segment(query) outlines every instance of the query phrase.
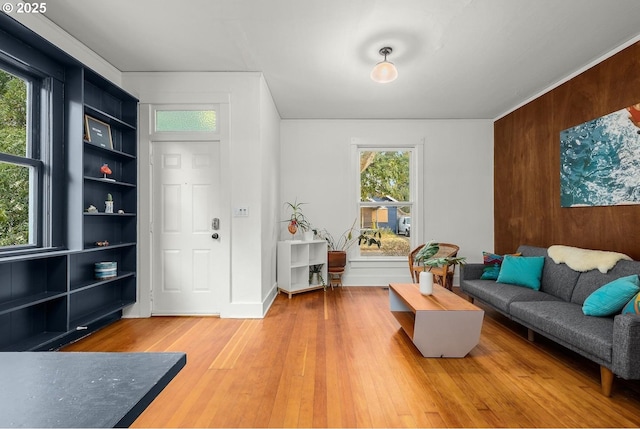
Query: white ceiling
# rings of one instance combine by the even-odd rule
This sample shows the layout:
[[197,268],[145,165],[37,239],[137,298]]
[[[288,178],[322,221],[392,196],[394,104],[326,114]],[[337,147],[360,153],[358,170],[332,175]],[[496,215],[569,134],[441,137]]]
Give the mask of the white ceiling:
[[[630,0],[53,0],[48,2],[46,16],[121,71],[259,71],[263,73],[282,118],[495,118],[639,35],[640,31],[640,0]],[[393,83],[377,84],[369,79],[370,70],[382,57],[377,53],[383,45],[394,48],[388,59],[396,64],[400,76]]]

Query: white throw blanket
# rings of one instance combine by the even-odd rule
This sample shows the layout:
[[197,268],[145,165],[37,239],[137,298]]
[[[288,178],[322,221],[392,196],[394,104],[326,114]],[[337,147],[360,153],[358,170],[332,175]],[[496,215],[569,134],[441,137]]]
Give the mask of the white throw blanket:
[[605,273],[614,267],[619,260],[633,260],[625,254],[615,252],[585,249],[561,245],[553,245],[548,248],[548,255],[557,264],[564,263],[575,271],[585,272],[597,268],[601,273]]

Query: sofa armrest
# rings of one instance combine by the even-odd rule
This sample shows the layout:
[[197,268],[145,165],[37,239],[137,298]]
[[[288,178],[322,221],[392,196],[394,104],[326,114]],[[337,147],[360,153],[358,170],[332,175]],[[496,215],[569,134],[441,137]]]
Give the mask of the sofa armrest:
[[637,364],[640,360],[640,315],[632,314],[622,314],[615,316],[614,322],[612,361],[613,366],[612,371],[616,374],[625,379],[640,379],[640,365]]
[[486,265],[479,263],[470,263],[461,265],[460,272],[460,285],[465,280],[475,280],[480,279],[484,269]]

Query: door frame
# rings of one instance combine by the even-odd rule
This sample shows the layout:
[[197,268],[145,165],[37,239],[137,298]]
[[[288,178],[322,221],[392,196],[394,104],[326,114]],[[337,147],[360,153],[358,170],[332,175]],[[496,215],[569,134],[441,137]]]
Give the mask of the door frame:
[[[137,259],[138,283],[136,304],[125,310],[124,317],[150,317],[152,304],[152,236],[151,231],[152,207],[151,164],[152,160],[151,147],[153,119],[153,107],[161,105],[176,108],[184,107],[199,108],[216,108],[218,129],[214,137],[210,132],[200,138],[207,140],[218,140],[220,144],[220,175],[222,183],[230,177],[229,94],[209,94],[202,98],[202,94],[184,93],[164,93],[155,95],[152,103],[139,103],[138,150],[138,240]],[[224,242],[226,259],[220,262],[221,287],[216,292],[220,313],[224,313],[231,300],[231,227],[230,188],[223,186],[220,190],[220,200],[221,222],[227,225],[227,236]],[[154,137],[154,142],[163,139]]]

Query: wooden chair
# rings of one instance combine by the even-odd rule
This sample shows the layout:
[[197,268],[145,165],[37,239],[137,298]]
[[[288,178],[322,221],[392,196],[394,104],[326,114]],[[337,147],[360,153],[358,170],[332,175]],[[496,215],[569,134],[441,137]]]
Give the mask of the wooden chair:
[[[428,269],[434,276],[434,281],[438,284],[452,291],[453,283],[453,278],[456,265],[445,265],[441,267],[427,267],[415,264],[415,255],[425,245],[422,244],[409,253],[408,260],[411,277],[414,283],[419,283],[419,273]],[[439,249],[437,253],[433,256],[434,258],[451,257],[456,257],[459,250],[459,246],[448,243],[438,243]]]

